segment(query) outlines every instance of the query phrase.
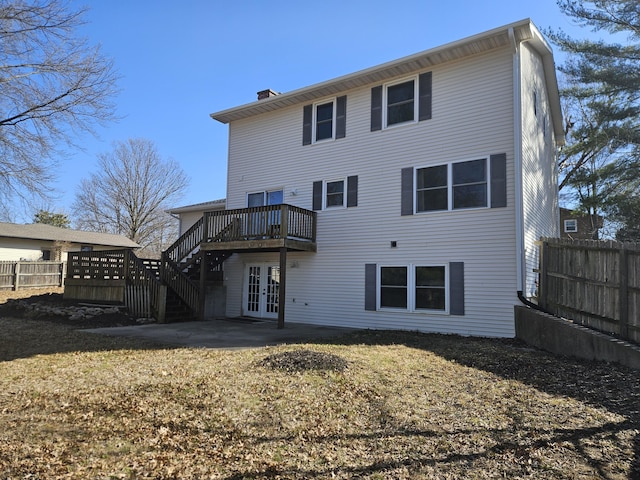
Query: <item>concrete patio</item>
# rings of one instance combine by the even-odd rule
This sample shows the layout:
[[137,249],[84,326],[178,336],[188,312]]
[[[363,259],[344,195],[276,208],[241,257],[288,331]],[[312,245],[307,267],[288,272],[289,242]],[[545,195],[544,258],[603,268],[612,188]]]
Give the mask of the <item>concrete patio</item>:
[[91,333],[142,339],[173,346],[232,349],[267,346],[291,343],[300,343],[341,336],[355,330],[350,328],[313,325],[287,322],[283,329],[278,329],[275,321],[255,321],[243,319],[216,319],[212,320],[176,323],[89,329],[83,331]]

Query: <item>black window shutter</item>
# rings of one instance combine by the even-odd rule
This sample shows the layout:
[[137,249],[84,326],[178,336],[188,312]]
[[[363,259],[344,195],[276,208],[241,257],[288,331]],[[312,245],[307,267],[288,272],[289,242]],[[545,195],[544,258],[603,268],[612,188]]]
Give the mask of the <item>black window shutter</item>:
[[347,179],[347,207],[356,207],[358,203],[358,176],[348,176]]
[[313,204],[312,208],[315,212],[322,209],[323,181],[314,181],[313,184],[313,201],[312,199]]
[[303,145],[307,145],[311,144],[312,140],[312,111],[313,105],[307,105],[303,107]]
[[343,138],[346,136],[346,104],[347,96],[341,96],[336,99],[336,139]]
[[491,186],[491,208],[506,207],[507,205],[507,193],[506,170],[506,154],[490,155],[490,162]]
[[419,97],[418,110],[418,120],[431,120],[431,72],[425,72],[427,73],[422,73],[418,79],[418,93]]
[[450,305],[450,315],[465,315],[464,296],[464,262],[449,262],[449,283]]
[[377,264],[365,264],[365,310],[370,311],[375,311],[377,308]]
[[371,131],[376,131],[382,129],[382,86],[378,86],[371,89]]
[[413,167],[408,167],[401,170],[401,216],[413,215],[414,211],[413,200],[414,196],[413,189],[414,170]]

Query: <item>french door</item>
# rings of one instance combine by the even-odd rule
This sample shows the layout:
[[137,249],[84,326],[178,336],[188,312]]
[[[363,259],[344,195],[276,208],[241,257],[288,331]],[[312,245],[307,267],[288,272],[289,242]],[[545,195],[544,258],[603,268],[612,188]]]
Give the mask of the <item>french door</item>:
[[274,318],[278,318],[279,295],[280,269],[279,265],[275,265],[265,263],[261,264],[250,264],[246,266],[245,277],[244,300],[244,315],[265,318]]

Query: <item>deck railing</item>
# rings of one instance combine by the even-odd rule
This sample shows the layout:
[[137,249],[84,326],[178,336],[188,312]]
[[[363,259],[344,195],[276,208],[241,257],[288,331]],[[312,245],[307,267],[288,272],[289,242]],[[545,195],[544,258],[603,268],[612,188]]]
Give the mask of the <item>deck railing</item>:
[[94,286],[87,282],[87,287],[82,292],[86,300],[94,300],[101,295],[97,290],[105,288],[105,284],[98,282],[108,280],[120,280],[125,282],[123,302],[133,314],[143,316],[153,316],[160,322],[164,321],[166,298],[166,287],[162,285],[158,277],[160,262],[156,260],[138,258],[131,250],[117,250],[116,251],[68,252],[67,279],[80,279],[89,281],[93,280],[98,281]]
[[315,242],[316,228],[316,216],[315,212],[287,204],[235,209],[219,211],[205,212],[203,217],[204,223],[204,242],[226,242],[259,239],[268,239],[291,238]]

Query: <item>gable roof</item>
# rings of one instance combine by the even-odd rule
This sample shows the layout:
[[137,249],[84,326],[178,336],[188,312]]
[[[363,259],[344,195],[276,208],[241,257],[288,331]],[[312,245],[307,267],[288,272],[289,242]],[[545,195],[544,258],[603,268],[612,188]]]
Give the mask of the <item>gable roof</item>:
[[29,224],[25,225],[0,222],[0,237],[54,241],[69,242],[92,245],[99,245],[132,248],[138,248],[141,246],[124,236],[106,233],[90,232],[69,229],[57,227],[45,224]]
[[564,133],[557,80],[552,49],[529,18],[437,47],[350,74],[320,83],[239,106],[213,113],[209,116],[220,122],[227,123],[302,103],[310,103],[321,98],[336,95],[347,90],[385,81],[390,78],[411,73],[421,69],[429,68],[436,65],[484,53],[497,48],[512,46],[526,41],[541,55],[544,66],[545,80],[550,99],[551,115],[553,120],[554,130],[558,143],[564,143]]
[[226,205],[226,198],[223,198],[205,202],[173,208],[165,211],[168,213],[173,214],[177,214],[190,212],[194,212],[216,210],[223,210]]

